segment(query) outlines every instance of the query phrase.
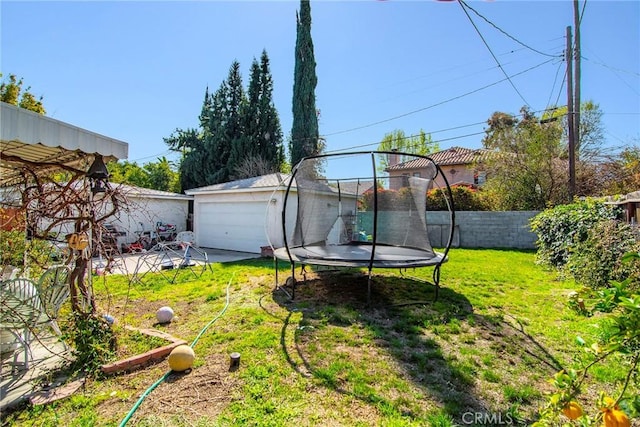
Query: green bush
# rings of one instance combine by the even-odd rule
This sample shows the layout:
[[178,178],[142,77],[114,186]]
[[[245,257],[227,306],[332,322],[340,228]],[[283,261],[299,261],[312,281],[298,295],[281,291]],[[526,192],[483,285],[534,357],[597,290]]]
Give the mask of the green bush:
[[[576,358],[579,367],[559,371],[550,382],[556,389],[540,412],[541,417],[533,426],[540,427],[559,425],[559,417],[563,410],[571,403],[580,407],[578,400],[587,401],[583,415],[574,421],[564,419],[562,425],[594,426],[603,420],[606,406],[610,410],[616,410],[626,421],[628,426],[633,422],[628,418],[637,418],[640,414],[640,397],[637,392],[640,380],[640,296],[629,278],[619,282],[613,280],[610,286],[596,291],[586,288],[575,296],[582,303],[578,306],[571,303],[570,307],[577,310],[579,314],[595,318],[600,332],[598,340],[590,345],[580,337],[575,341],[582,347],[579,352],[580,356]],[[585,382],[590,370],[597,365],[604,366],[612,363],[622,363],[627,371],[623,384],[616,388],[616,394],[612,398],[601,391],[597,399],[588,396]],[[620,262],[640,262],[640,256],[636,251],[622,256]]]
[[102,365],[111,360],[115,354],[117,349],[117,342],[116,337],[110,325],[102,318],[97,317],[93,315],[87,315],[79,313],[73,313],[73,322],[66,326],[64,333],[64,338],[69,341],[73,342],[75,359],[74,368],[87,374],[92,376],[99,375]]
[[[489,210],[482,198],[477,190],[469,186],[463,185],[452,185],[451,189],[454,202],[455,211],[484,211]],[[430,190],[427,194],[427,210],[434,211],[448,210],[445,197],[442,191],[438,190]]]
[[586,239],[575,244],[571,250],[565,268],[575,279],[579,283],[595,289],[608,287],[610,281],[620,281],[628,277],[633,281],[637,281],[639,276],[636,263],[622,262],[622,255],[628,252],[638,252],[640,247],[636,241],[634,232],[628,224],[615,220],[605,220],[595,224],[589,230]]
[[[465,211],[484,211],[489,210],[478,190],[467,185],[453,185],[451,187],[454,204],[456,210]],[[394,190],[378,188],[377,193],[379,210],[406,210],[413,202],[413,195],[409,187],[404,187],[398,190]],[[449,209],[445,195],[445,192],[439,189],[432,189],[427,192],[426,209],[429,211],[446,211]],[[362,194],[359,204],[359,210],[373,210],[373,190],[369,190]]]
[[44,270],[47,267],[54,263],[61,262],[63,254],[50,242],[45,240],[35,239],[27,240],[24,231],[12,231],[0,230],[0,266],[12,266],[19,267],[28,277],[37,278]]
[[537,261],[541,264],[558,268],[562,268],[568,261],[577,244],[585,241],[589,236],[589,230],[601,222],[615,219],[617,215],[617,210],[598,201],[587,200],[571,204],[560,205],[542,212],[534,217],[531,222],[532,231],[536,233],[538,238],[537,243],[538,250],[536,255]]

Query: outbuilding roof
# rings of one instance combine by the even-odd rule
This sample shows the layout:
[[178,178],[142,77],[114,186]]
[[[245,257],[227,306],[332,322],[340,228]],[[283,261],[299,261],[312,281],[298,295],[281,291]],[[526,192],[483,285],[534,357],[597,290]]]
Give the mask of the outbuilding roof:
[[618,205],[630,203],[640,203],[640,190],[626,194],[619,198],[615,199],[613,197],[609,197],[609,200],[606,201],[605,204]]
[[201,193],[241,190],[260,190],[273,189],[281,185],[287,185],[291,175],[279,173],[273,173],[265,175],[227,182],[191,189],[184,191],[188,195],[193,195]]
[[177,193],[158,190],[139,187],[121,183],[111,183],[111,187],[117,188],[128,197],[136,197],[141,198],[141,197],[153,199],[178,199],[191,200],[194,198],[188,195]]

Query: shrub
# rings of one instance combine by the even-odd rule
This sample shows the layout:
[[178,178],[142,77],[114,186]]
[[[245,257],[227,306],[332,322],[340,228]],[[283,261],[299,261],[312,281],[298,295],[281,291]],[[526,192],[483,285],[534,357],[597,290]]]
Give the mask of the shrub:
[[[463,185],[453,185],[451,188],[455,209],[457,211],[484,211],[489,210],[482,198],[477,190],[469,186]],[[448,210],[445,197],[442,191],[438,189],[432,189],[427,194],[427,210],[434,211]]]
[[61,262],[63,255],[53,243],[45,240],[37,239],[26,239],[25,231],[12,231],[0,230],[0,266],[12,266],[19,267],[25,276],[37,278],[41,274],[46,267],[55,262]]
[[[578,311],[581,315],[592,316],[598,320],[598,328],[601,332],[598,340],[590,345],[583,339],[578,336],[577,343],[582,346],[577,359],[580,366],[558,372],[551,381],[555,389],[540,412],[540,418],[533,426],[538,427],[557,425],[570,425],[593,426],[604,420],[604,425],[631,425],[630,418],[640,416],[640,396],[637,391],[640,384],[640,301],[640,295],[630,286],[631,282],[628,278],[620,282],[612,281],[610,288],[595,291],[587,288],[576,296],[582,301]],[[582,398],[590,403],[583,410],[576,401],[585,393],[585,380],[594,366],[622,362],[627,373],[614,398],[600,391],[598,399]],[[622,258],[623,263],[640,259],[640,255],[636,252],[625,254]],[[624,420],[623,424],[612,424],[606,420],[612,413],[616,413],[619,420]],[[570,421],[558,419],[561,413]],[[576,305],[570,304],[575,310]],[[577,407],[577,411],[570,410]]]
[[[377,188],[377,202],[379,210],[394,210],[399,209],[402,202],[401,198],[404,196],[395,190]],[[363,210],[370,211],[374,209],[374,190],[372,189],[363,193],[359,201],[359,210]]]
[[608,286],[610,281],[618,281],[628,278],[635,282],[639,279],[636,263],[624,263],[620,260],[624,254],[631,251],[637,252],[640,248],[636,241],[633,230],[628,224],[614,220],[606,220],[595,224],[588,232],[586,239],[575,244],[571,251],[565,268],[575,279],[579,283],[596,289]]
[[537,261],[541,264],[561,268],[568,262],[569,257],[576,245],[587,240],[590,231],[598,222],[616,219],[617,210],[598,201],[588,200],[566,205],[560,205],[542,212],[534,217],[531,222],[531,227],[538,237],[537,244],[538,250],[536,255]]
[[74,343],[74,350],[75,358],[74,367],[90,376],[95,376],[100,374],[100,369],[102,365],[110,360],[114,356],[117,349],[117,342],[116,337],[111,327],[105,319],[99,318],[93,315],[87,315],[79,313],[73,313],[73,322],[65,328],[65,338]]

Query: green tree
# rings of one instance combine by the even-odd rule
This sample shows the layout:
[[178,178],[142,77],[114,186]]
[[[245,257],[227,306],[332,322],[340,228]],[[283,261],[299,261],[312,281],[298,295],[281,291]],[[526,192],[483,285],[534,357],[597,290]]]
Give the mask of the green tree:
[[251,70],[246,102],[243,102],[240,106],[240,113],[239,117],[242,130],[241,134],[235,139],[230,151],[229,162],[230,166],[229,175],[231,179],[239,179],[248,177],[245,162],[262,157],[259,148],[258,141],[260,129],[260,117],[259,100],[261,95],[260,90],[260,67],[255,57],[251,67]]
[[[606,186],[601,173],[600,168],[604,160],[604,156],[602,147],[605,140],[602,122],[602,112],[599,106],[592,101],[587,101],[581,104],[579,135],[579,140],[576,144],[575,151],[576,186],[576,194],[588,196],[601,194]],[[563,143],[567,148],[567,158],[568,156],[568,139],[567,106],[556,109],[556,115],[562,114],[563,134],[562,139]]]
[[200,124],[199,129],[176,130],[172,135],[164,140],[171,150],[180,153],[182,157],[179,165],[180,177],[180,185],[183,190],[279,171],[283,171],[286,167],[284,156],[283,139],[279,117],[273,101],[273,84],[267,52],[263,50],[260,62],[254,59],[247,94],[243,89],[239,63],[235,60],[230,67],[228,76],[213,94],[206,90],[199,120]]
[[[413,154],[426,155],[439,151],[440,149],[438,144],[432,140],[431,135],[426,134],[422,129],[418,135],[406,136],[403,130],[395,130],[391,133],[386,133],[378,147],[378,151],[395,151]],[[381,166],[380,171],[385,170],[388,166],[388,162],[385,156],[381,161]],[[401,163],[404,160],[400,159]]]
[[488,121],[488,128],[483,142],[484,148],[495,152],[485,160],[486,168],[490,172],[483,190],[491,205],[498,210],[539,210],[565,202],[568,194],[568,177],[566,163],[566,150],[561,141],[562,131],[561,121],[553,120],[553,111],[545,112],[541,120],[525,107],[521,111],[521,120],[505,113],[495,112]]
[[243,131],[243,135],[239,142],[233,146],[231,163],[235,166],[231,178],[238,179],[280,171],[284,162],[284,154],[282,142],[282,132],[278,115],[273,102],[273,85],[267,53],[263,50],[260,63],[254,60],[251,69],[251,75],[247,93],[247,102],[243,104],[241,116]]
[[285,160],[284,156],[283,135],[279,117],[273,99],[273,81],[270,69],[268,57],[266,51],[263,51],[260,64],[260,97],[259,101],[260,119],[260,127],[258,133],[258,138],[259,150],[263,157],[271,166],[271,171],[281,171]]
[[178,173],[173,170],[173,166],[165,157],[157,158],[158,162],[150,162],[144,165],[144,169],[148,176],[149,188],[157,190],[175,192],[180,192],[179,178]]
[[607,195],[626,194],[640,189],[640,146],[633,144],[623,149],[620,153],[606,161],[601,163],[598,171],[598,175],[603,180],[602,193]]
[[136,162],[125,161],[119,162],[109,162],[107,166],[110,176],[109,178],[111,182],[128,184],[144,188],[150,188],[149,176],[143,167],[139,166]]
[[309,0],[300,0],[300,13],[296,14],[297,26],[297,35],[296,39],[293,96],[292,106],[293,118],[291,137],[289,144],[290,156],[292,166],[296,165],[303,157],[312,155],[319,154],[322,148],[321,142],[319,138],[318,121],[318,113],[315,102],[315,90],[317,83],[317,78],[315,69],[316,65],[311,34],[311,13]]
[[246,107],[242,105],[247,102],[242,85],[242,80],[239,63],[235,60],[230,67],[228,77],[214,94],[205,100],[201,117],[204,152],[202,156],[206,163],[205,167],[206,179],[199,186],[219,183],[228,181],[239,157],[233,157],[232,152],[234,145],[244,145],[245,141],[243,135],[243,124],[241,118],[241,110]]
[[153,189],[163,191],[180,192],[180,187],[179,174],[174,170],[170,162],[164,157],[157,159],[157,162],[150,162],[141,166],[134,162],[125,161],[121,162],[111,162],[107,165],[110,175],[110,181],[116,183],[123,183],[140,187]]
[[[169,146],[170,150],[178,152],[182,154],[181,160],[179,166],[179,185],[181,190],[186,190],[206,185],[207,173],[205,167],[209,164],[206,160],[207,156],[203,139],[196,129],[185,129],[187,130],[177,129],[168,137],[164,138],[164,142]],[[205,101],[209,98],[208,91],[205,97]]]
[[[30,86],[23,90],[23,78],[18,79],[13,73],[8,76],[8,81],[3,79],[2,83],[0,83],[0,101],[14,105],[43,115],[47,114],[42,102],[42,96],[38,100],[30,91]],[[2,73],[0,73],[0,78],[2,77]]]

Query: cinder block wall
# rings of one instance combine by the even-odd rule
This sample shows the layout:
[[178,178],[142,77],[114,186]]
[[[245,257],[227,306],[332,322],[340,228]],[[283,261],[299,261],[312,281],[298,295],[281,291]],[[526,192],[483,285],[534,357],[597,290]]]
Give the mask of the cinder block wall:
[[[529,222],[539,211],[457,211],[455,215],[455,225],[453,247],[470,248],[500,248],[535,249],[536,234],[532,232]],[[431,243],[436,247],[443,247],[448,237],[449,227],[449,213],[441,211],[427,211],[427,221]]]

